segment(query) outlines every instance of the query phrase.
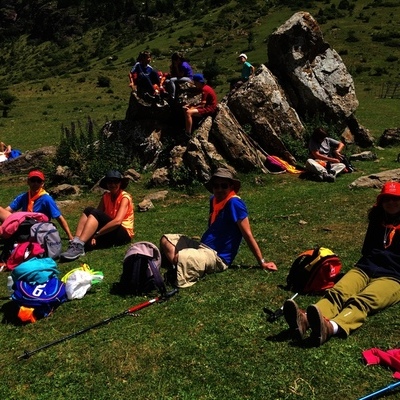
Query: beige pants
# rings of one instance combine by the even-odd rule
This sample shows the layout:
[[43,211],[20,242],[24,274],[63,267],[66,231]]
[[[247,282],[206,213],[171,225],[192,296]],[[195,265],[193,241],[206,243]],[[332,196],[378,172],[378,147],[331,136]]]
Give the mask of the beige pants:
[[214,250],[211,249],[200,242],[180,234],[167,234],[163,236],[173,245],[174,245],[178,254],[177,273],[177,287],[184,288],[190,287],[206,274],[221,272],[227,269],[228,267],[221,259]]

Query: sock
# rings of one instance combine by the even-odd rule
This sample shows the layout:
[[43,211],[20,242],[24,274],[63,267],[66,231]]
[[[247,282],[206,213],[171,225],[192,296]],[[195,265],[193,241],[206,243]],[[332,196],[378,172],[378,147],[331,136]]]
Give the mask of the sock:
[[85,245],[85,242],[81,241],[79,237],[77,236],[75,236],[73,240],[72,241],[72,242],[80,244],[83,246]]
[[334,321],[331,320],[329,321],[330,323],[333,327],[333,334],[336,335],[339,329],[339,328],[338,324]]

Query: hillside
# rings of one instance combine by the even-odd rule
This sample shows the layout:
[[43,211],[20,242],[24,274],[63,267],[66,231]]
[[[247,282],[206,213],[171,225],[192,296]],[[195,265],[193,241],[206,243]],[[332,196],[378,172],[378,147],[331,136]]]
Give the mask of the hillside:
[[[269,34],[296,11],[303,10],[311,12],[320,24],[326,40],[338,51],[354,78],[360,105],[357,114],[361,122],[377,137],[386,128],[400,125],[397,109],[400,93],[395,91],[393,98],[380,98],[384,92],[393,97],[393,83],[400,82],[400,34],[400,5],[393,1],[373,0],[350,1],[346,0],[302,1],[255,1],[250,4],[240,1],[169,1],[143,2],[132,1],[116,2],[123,5],[123,11],[112,7],[107,1],[99,2],[94,13],[92,1],[63,1],[58,2],[40,1],[2,1],[0,38],[1,42],[0,87],[17,98],[6,118],[0,118],[1,139],[22,150],[58,143],[61,127],[77,121],[83,123],[88,116],[94,118],[100,127],[107,119],[124,119],[129,95],[127,75],[139,51],[149,48],[153,54],[152,65],[163,71],[168,71],[170,54],[177,50],[183,51],[197,71],[210,70],[218,75],[214,84],[220,99],[228,92],[228,80],[241,73],[235,57],[241,52],[247,52],[250,61],[256,66],[268,62],[266,48]],[[10,9],[19,5],[19,16],[13,26]],[[110,80],[110,87],[101,87],[97,84],[102,77]],[[8,23],[3,23],[6,14]]]

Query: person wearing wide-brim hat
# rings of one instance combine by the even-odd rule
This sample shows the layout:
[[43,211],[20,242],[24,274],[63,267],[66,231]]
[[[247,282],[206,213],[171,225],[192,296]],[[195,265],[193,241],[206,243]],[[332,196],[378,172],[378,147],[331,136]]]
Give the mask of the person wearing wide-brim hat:
[[121,245],[129,243],[134,235],[134,214],[132,196],[128,193],[125,190],[129,182],[129,178],[124,177],[118,170],[109,170],[99,182],[99,186],[107,191],[102,195],[98,208],[90,207],[85,208],[80,218],[75,235],[67,250],[60,255],[60,258],[69,261],[75,260],[81,256],[85,255],[85,247],[110,247],[114,245]]
[[167,260],[171,263],[170,276],[171,282],[179,287],[188,287],[194,284],[199,279],[208,273],[224,271],[231,265],[238,251],[243,237],[261,267],[265,270],[275,271],[277,269],[275,264],[264,259],[261,251],[252,233],[245,203],[237,194],[241,186],[240,181],[234,177],[233,173],[228,168],[218,168],[204,185],[212,194],[210,201],[210,211],[208,228],[201,238],[200,242],[181,234],[166,234],[161,238],[160,247]]
[[283,309],[284,315],[294,339],[301,340],[306,337],[307,330],[311,330],[311,341],[307,339],[307,346],[312,342],[316,346],[322,345],[333,336],[347,337],[358,328],[367,320],[368,316],[400,302],[400,182],[387,182],[383,186],[375,204],[368,213],[369,222],[361,252],[362,256],[352,268],[331,288],[324,293],[324,297],[315,304],[308,306],[306,312],[298,307],[294,300],[285,301]]

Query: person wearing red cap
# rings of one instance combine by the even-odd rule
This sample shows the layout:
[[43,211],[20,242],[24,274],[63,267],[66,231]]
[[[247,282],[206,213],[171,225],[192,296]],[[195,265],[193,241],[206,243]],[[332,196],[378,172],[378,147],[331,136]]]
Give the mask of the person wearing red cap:
[[370,211],[368,216],[369,222],[362,249],[362,256],[355,266],[338,281],[333,288],[328,290],[322,299],[315,304],[309,306],[306,311],[300,309],[293,300],[288,300],[284,303],[283,312],[294,339],[299,340],[303,339],[307,330],[311,329],[311,340],[316,346],[320,346],[334,335],[346,337],[364,323],[368,316],[395,304],[400,301],[400,182],[387,182],[383,186],[375,204]]
[[39,170],[33,170],[29,172],[27,182],[29,188],[28,192],[20,193],[6,208],[0,207],[0,222],[3,222],[10,214],[19,210],[31,212],[39,212],[44,214],[50,219],[56,219],[67,235],[68,239],[72,241],[73,237],[66,219],[62,215],[55,201],[44,189],[45,175]]

